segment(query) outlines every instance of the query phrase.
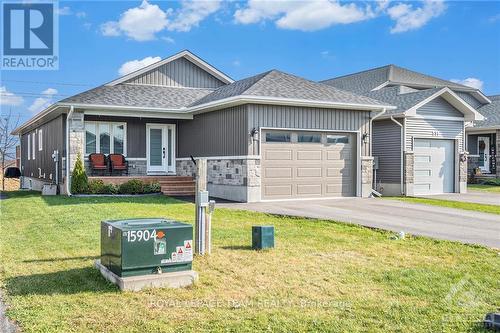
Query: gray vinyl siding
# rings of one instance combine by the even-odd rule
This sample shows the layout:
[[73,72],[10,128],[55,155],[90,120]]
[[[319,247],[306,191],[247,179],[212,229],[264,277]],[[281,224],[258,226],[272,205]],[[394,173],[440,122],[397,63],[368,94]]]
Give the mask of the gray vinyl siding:
[[[372,126],[373,138],[373,156],[378,157],[379,165],[377,172],[377,182],[388,183],[400,183],[401,167],[401,134],[402,128],[389,119],[385,120],[375,121]],[[403,123],[402,119],[397,119],[401,124]]]
[[178,121],[178,151],[177,158],[193,156],[198,157],[223,156],[234,156],[247,155],[249,134],[247,135],[248,122],[246,105],[233,107],[224,109],[195,115],[193,120]]
[[150,123],[177,124],[176,120],[149,118],[120,117],[104,116],[97,116],[85,115],[85,121],[121,122],[126,123],[126,131],[127,157],[134,158],[146,158],[146,124]]
[[[301,107],[290,106],[264,105],[250,104],[248,111],[248,126],[247,133],[250,133],[251,129],[255,128],[266,127],[307,129],[347,131],[360,131],[361,134],[370,132],[369,130],[370,112],[362,111]],[[369,156],[369,144],[362,144],[362,156]],[[250,145],[249,151],[255,151]]]
[[474,97],[470,94],[466,92],[455,92],[456,94],[471,106],[476,109],[481,106],[482,106],[482,103],[480,102]]
[[441,97],[437,97],[439,98],[434,99],[428,103],[417,109],[416,114],[426,116],[438,116],[459,117],[463,117],[462,113],[456,109],[444,99]]
[[158,85],[176,87],[209,88],[217,88],[225,84],[224,83],[206,71],[184,58],[180,58],[156,68],[129,80],[125,83],[141,84]]
[[431,119],[407,118],[405,127],[406,131],[406,146],[407,150],[413,150],[413,138],[424,138],[447,139],[458,139],[458,148],[460,152],[464,150],[464,121],[437,120]]
[[489,136],[489,134],[481,134],[483,135],[478,134],[474,134],[472,135],[468,135],[467,140],[467,151],[468,151],[470,155],[477,155],[478,153],[478,146],[477,148],[478,142],[478,137],[481,136]]
[[[58,150],[60,154],[59,167],[59,181],[62,182],[62,157],[65,156],[65,116],[61,115],[21,135],[21,171],[23,176],[37,178],[41,179],[48,182],[55,181],[56,176],[55,171],[56,167],[52,157],[54,150]],[[38,131],[42,129],[42,151],[39,151],[39,142]],[[30,135],[31,145],[30,158],[28,161],[28,135]],[[35,135],[35,148],[32,144],[32,135]],[[35,152],[35,159],[32,160],[33,148]],[[52,180],[49,178],[52,174]]]

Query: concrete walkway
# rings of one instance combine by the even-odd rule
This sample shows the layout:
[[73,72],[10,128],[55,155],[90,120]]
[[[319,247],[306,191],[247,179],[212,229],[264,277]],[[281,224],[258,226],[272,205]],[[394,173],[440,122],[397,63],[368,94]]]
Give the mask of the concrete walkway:
[[474,203],[496,205],[500,205],[500,193],[496,193],[473,191],[468,191],[468,193],[461,194],[457,193],[451,193],[445,194],[433,195],[421,196],[426,198],[435,199],[455,201]]
[[268,202],[254,203],[223,203],[216,206],[221,207],[256,211],[274,214],[325,219],[353,223],[369,227],[373,227],[396,232],[403,231],[411,234],[425,236],[440,239],[460,241],[465,243],[478,244],[496,248],[500,248],[500,215],[490,214],[428,205],[407,203],[395,200],[380,199],[343,198],[336,199],[297,201]]

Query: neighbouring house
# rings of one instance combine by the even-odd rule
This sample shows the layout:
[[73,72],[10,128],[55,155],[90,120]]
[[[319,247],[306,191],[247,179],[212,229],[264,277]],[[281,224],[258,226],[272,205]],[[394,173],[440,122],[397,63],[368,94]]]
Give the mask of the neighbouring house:
[[500,94],[493,96],[488,96],[491,102],[478,107],[478,111],[484,116],[484,120],[478,121],[474,121],[473,126],[466,127],[467,139],[467,147],[469,154],[469,174],[475,174],[475,169],[479,168],[481,176],[486,178],[491,177],[500,178],[500,169],[498,166],[500,162],[500,155],[496,152],[500,151]]
[[[41,112],[12,132],[21,138],[21,165],[23,186],[39,189],[43,184],[58,181],[63,192],[68,192],[71,173],[78,153],[85,157],[86,171],[90,173],[88,157],[91,153],[122,154],[128,162],[128,177],[193,177],[194,165],[190,157],[206,158],[208,162],[208,188],[212,196],[244,202],[266,200],[353,196],[368,196],[372,191],[372,121],[394,107],[389,103],[274,70],[241,80],[235,81],[189,51],[184,51],[103,85],[57,102]],[[53,151],[59,152],[59,162],[55,163],[52,158]],[[100,176],[107,181],[120,177]]]
[[386,195],[420,195],[456,192],[465,192],[467,185],[467,156],[465,126],[471,122],[483,122],[483,116],[477,111],[491,103],[490,99],[477,89],[426,75],[393,65],[389,65],[323,81],[321,83],[376,99],[397,107],[388,111],[373,122],[373,155],[376,161],[375,174],[375,189]]

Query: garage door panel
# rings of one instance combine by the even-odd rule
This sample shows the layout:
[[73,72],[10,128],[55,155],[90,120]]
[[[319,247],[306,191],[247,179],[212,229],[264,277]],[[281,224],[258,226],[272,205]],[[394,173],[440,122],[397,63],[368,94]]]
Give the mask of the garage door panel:
[[287,150],[279,149],[268,149],[270,150],[266,150],[264,156],[266,160],[271,161],[276,160],[280,161],[287,160],[292,160],[293,158],[293,153],[291,149],[285,149]]
[[322,168],[320,167],[297,167],[296,170],[296,175],[298,178],[305,177],[322,177]]
[[320,150],[311,151],[303,150],[297,150],[297,160],[306,161],[320,161],[322,158],[322,151]]
[[322,194],[322,185],[320,184],[297,184],[297,194],[300,195],[312,195],[321,196]]
[[269,178],[292,179],[293,171],[291,167],[265,167],[264,170],[264,177]]
[[291,184],[285,185],[287,184],[282,184],[280,185],[265,185],[264,188],[264,194],[267,196],[291,196],[292,194],[292,186]]
[[293,139],[298,137],[298,132],[290,131],[292,142],[270,143],[263,142],[261,146],[263,159],[262,164],[263,175],[262,180],[262,199],[312,198],[320,197],[353,196],[356,191],[355,173],[356,163],[356,144],[355,136],[350,134],[341,134],[349,137],[349,143],[331,143],[327,144],[315,142],[298,143]]
[[414,193],[418,195],[446,193],[454,191],[454,141],[442,139],[415,139],[414,144],[415,148],[414,171]]

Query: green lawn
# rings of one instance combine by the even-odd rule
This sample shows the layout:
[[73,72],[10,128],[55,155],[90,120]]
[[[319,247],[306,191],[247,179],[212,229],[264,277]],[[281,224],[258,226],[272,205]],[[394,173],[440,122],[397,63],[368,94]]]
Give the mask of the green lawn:
[[[477,323],[486,312],[496,310],[500,305],[500,258],[497,250],[418,237],[394,241],[389,233],[328,221],[277,217],[259,213],[217,209],[213,221],[213,253],[211,257],[195,258],[194,267],[201,277],[195,286],[185,289],[154,289],[137,293],[121,292],[104,280],[92,266],[93,260],[99,256],[99,225],[101,219],[139,217],[167,217],[193,222],[193,204],[160,197],[122,198],[88,198],[40,197],[37,193],[9,193],[9,198],[1,201],[0,259],[0,280],[9,308],[7,315],[18,322],[25,332],[198,332],[205,331],[250,332],[264,331],[275,332],[323,331],[338,332],[484,332]],[[273,224],[276,229],[276,248],[270,251],[256,252],[249,249],[253,224]]]
[[491,185],[473,184],[468,184],[468,189],[475,191],[480,191],[496,193],[500,193],[500,186],[495,185]]
[[454,201],[450,200],[446,200],[415,197],[384,197],[384,199],[389,199],[403,201],[413,203],[425,204],[430,205],[453,208],[475,211],[487,213],[500,214],[500,205],[494,205],[474,203]]

